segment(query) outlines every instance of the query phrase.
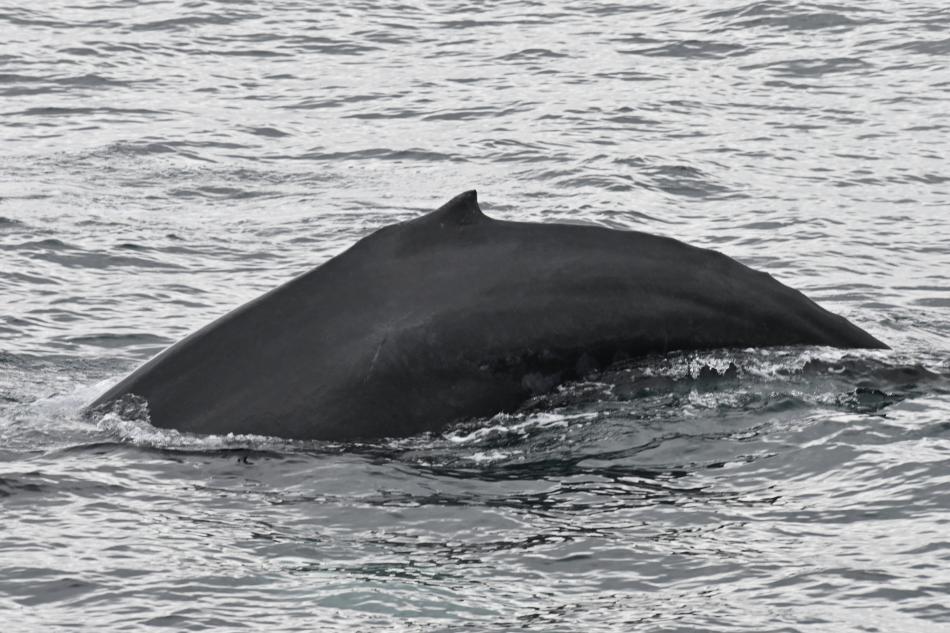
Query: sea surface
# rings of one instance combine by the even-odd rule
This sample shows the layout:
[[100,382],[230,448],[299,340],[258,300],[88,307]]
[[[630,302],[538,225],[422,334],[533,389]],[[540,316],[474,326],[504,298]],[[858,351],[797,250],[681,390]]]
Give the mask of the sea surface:
[[[945,1],[407,2],[0,0],[0,628],[4,631],[325,631],[752,632],[949,631],[950,622],[950,11]],[[844,351],[821,348],[721,350],[638,359],[570,384],[520,412],[471,421],[438,435],[342,445],[254,436],[193,436],[151,427],[144,418],[82,418],[80,408],[142,361],[232,308],[319,264],[380,226],[414,217],[473,187],[490,217],[644,230],[722,251],[791,285],[890,344],[890,351]]]

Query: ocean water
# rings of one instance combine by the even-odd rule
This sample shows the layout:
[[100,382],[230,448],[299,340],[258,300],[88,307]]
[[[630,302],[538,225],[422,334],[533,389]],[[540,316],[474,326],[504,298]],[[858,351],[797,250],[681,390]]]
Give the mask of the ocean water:
[[[843,2],[323,2],[50,0],[0,3],[0,626],[4,632],[63,630],[470,631],[950,631],[950,9],[935,0]],[[565,386],[519,413],[472,421],[439,435],[348,445],[286,441],[264,436],[188,436],[113,415],[84,420],[79,409],[136,365],[215,317],[322,262],[379,226],[412,218],[473,187],[491,217],[576,222],[651,231],[720,250],[793,286],[887,342],[892,351],[842,351],[818,348],[725,350],[640,359]]]

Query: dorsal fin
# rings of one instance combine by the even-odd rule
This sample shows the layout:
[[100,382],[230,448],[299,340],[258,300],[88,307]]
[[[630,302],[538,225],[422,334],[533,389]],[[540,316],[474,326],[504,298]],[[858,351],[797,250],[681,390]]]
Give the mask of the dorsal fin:
[[478,206],[476,190],[470,190],[456,196],[435,211],[425,216],[442,226],[463,226],[477,223],[488,219]]

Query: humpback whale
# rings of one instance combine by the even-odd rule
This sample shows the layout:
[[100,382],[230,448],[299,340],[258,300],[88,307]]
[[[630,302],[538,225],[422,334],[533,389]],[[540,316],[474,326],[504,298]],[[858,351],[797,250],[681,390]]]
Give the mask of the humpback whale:
[[670,351],[738,347],[814,345],[844,348],[887,348],[882,342],[840,316],[828,312],[797,291],[722,254],[651,234],[592,226],[504,221],[487,217],[479,208],[475,191],[467,191],[422,217],[383,227],[325,263],[219,318],[152,358],[88,406],[87,412],[102,411],[128,394],[144,398],[152,425],[200,434],[248,433],[302,439],[345,441],[438,432],[454,422],[513,410],[532,396],[621,359]]

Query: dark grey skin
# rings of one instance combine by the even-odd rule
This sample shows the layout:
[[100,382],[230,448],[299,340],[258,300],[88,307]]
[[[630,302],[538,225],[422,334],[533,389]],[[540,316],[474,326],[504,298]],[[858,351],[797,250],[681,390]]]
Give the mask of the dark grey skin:
[[451,422],[513,410],[531,396],[619,359],[669,351],[735,347],[818,345],[846,348],[886,348],[881,341],[765,274],[753,270],[724,255],[644,233],[585,226],[500,221],[484,216],[471,190],[423,217],[380,229],[321,266],[240,307],[157,355],[90,405],[94,411],[129,393],[145,398],[153,425],[201,434],[249,433],[296,439],[347,440],[402,436],[445,429]]

